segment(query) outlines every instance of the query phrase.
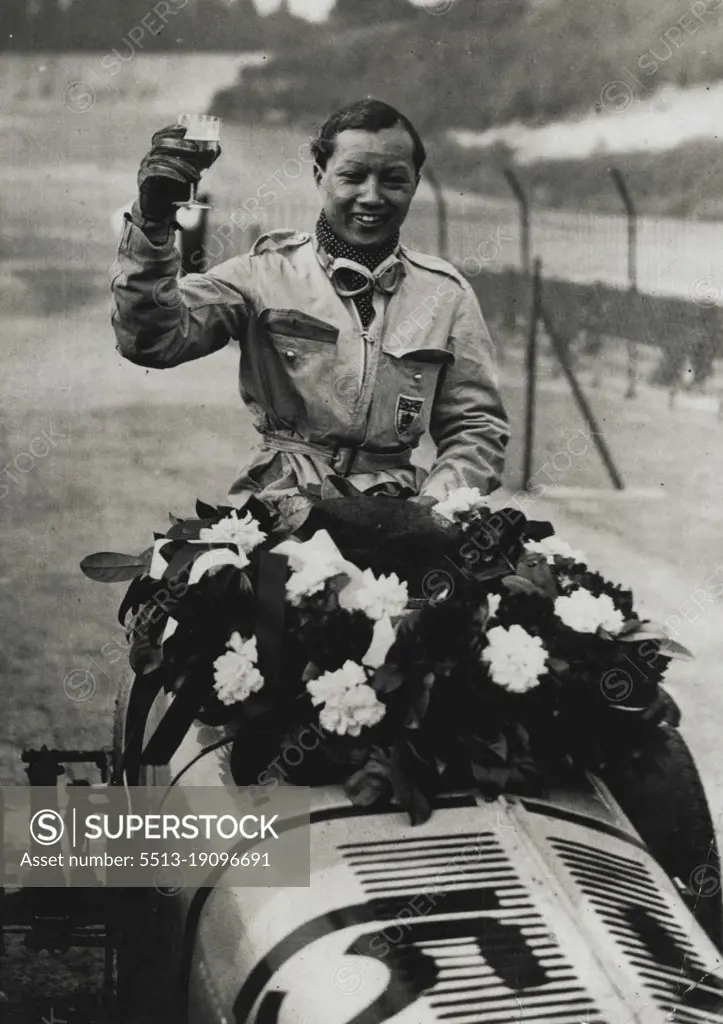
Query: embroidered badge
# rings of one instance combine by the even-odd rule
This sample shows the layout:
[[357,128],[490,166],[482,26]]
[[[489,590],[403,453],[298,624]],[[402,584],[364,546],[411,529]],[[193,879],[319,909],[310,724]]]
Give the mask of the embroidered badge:
[[415,424],[421,413],[424,403],[424,399],[401,394],[397,396],[395,415],[395,428],[397,435],[401,437],[404,434]]

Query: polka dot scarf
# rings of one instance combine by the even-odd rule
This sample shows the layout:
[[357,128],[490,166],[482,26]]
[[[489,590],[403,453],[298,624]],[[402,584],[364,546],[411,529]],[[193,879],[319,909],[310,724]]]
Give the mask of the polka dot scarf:
[[[398,232],[383,247],[372,249],[364,249],[352,246],[340,239],[333,231],[323,211],[316,224],[316,235],[318,242],[332,259],[341,258],[352,260],[372,270],[395,252],[399,242]],[[374,317],[373,292],[368,292],[353,299],[359,313],[363,326],[367,328]],[[350,290],[362,286],[366,279],[361,275],[349,270],[348,277]]]

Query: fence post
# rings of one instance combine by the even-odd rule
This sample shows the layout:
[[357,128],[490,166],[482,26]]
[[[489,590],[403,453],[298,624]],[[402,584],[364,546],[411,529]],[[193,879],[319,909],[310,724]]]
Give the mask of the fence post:
[[433,192],[437,209],[437,248],[438,254],[442,259],[449,260],[448,232],[448,214],[446,201],[442,186],[433,171],[428,166],[424,172]]
[[[610,172],[625,209],[627,217],[628,273],[628,286],[630,294],[636,294],[638,290],[637,257],[637,228],[638,216],[633,200],[621,171],[617,168],[611,168]],[[626,343],[628,359],[628,385],[625,398],[636,398],[636,393],[638,362],[637,342],[626,338]]]
[[530,317],[526,357],[526,389],[522,489],[527,492],[532,478],[532,464],[533,456],[537,367],[537,332],[540,308],[539,304],[540,292],[541,260],[536,258],[533,273]]
[[538,282],[536,291],[539,316],[550,338],[553,348],[571,388],[575,400],[588,426],[590,434],[616,491],[624,489],[624,482],[616,467],[611,453],[585,394],[570,363],[568,351],[547,313]]
[[522,269],[525,274],[529,276],[530,270],[531,247],[530,242],[530,219],[529,202],[520,182],[511,168],[504,168],[504,174],[505,178],[519,205],[520,213],[520,256]]

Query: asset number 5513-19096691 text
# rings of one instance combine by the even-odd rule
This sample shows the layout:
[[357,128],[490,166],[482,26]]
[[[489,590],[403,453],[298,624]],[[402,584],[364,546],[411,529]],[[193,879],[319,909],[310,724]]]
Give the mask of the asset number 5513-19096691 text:
[[219,866],[238,867],[258,867],[267,868],[271,866],[268,853],[246,853],[242,854],[223,852],[192,852],[186,855],[181,855],[178,851],[165,852],[141,852],[139,862],[139,867],[178,867],[185,865],[192,867],[215,867]]

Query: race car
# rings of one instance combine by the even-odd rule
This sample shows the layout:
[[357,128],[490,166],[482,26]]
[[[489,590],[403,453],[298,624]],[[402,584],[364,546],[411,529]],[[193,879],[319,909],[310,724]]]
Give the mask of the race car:
[[[607,779],[572,771],[550,780],[544,798],[502,796],[490,802],[469,791],[444,792],[427,823],[412,826],[400,808],[366,809],[353,805],[340,786],[314,787],[311,800],[311,878],[309,888],[229,888],[222,886],[223,867],[210,870],[204,885],[170,894],[147,889],[123,895],[126,912],[118,949],[119,994],[123,1020],[207,1024],[417,1024],[500,1024],[517,1021],[551,1024],[633,1024],[723,1022],[720,886],[713,828],[691,755],[677,729],[661,724],[658,748],[645,760],[619,766]],[[147,785],[186,788],[191,811],[200,788],[227,784],[229,737],[196,722],[167,766],[126,762],[118,782],[132,782],[131,799]],[[116,751],[124,750],[129,728],[128,689],[118,702]],[[143,728],[149,736],[169,709],[169,697],[159,696]]]

